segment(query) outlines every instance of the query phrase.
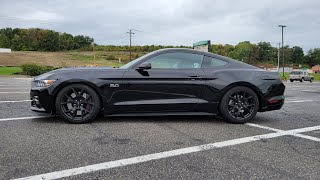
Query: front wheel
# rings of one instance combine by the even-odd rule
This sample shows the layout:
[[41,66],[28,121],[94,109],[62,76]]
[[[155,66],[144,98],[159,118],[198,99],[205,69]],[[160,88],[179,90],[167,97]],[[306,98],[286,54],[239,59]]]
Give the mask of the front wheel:
[[300,82],[304,82],[304,78],[301,78]]
[[93,89],[86,85],[80,84],[72,84],[65,87],[58,93],[55,104],[58,114],[68,121],[72,123],[84,123],[88,122],[93,119],[99,114],[100,110],[100,100],[98,95]]
[[313,78],[311,78],[310,81],[311,84],[313,82]]
[[236,87],[232,88],[225,93],[220,103],[219,108],[220,112],[222,116],[226,121],[231,123],[240,124],[245,123],[252,119],[256,114],[259,108],[259,101],[257,96],[255,92],[251,89],[247,87],[241,86]]

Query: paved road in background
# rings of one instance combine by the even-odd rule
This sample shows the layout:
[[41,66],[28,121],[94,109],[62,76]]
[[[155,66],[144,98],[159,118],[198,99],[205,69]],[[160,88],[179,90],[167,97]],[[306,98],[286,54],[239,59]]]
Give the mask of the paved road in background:
[[243,125],[227,124],[217,117],[182,116],[176,117],[128,117],[106,118],[100,117],[92,123],[76,125],[68,123],[58,117],[50,117],[46,114],[41,114],[29,111],[29,101],[30,79],[0,78],[0,179],[10,179],[31,177],[32,179],[39,178],[88,179],[250,179],[320,179],[320,83],[298,82],[286,83],[286,102],[283,108],[278,111],[259,113],[250,123]]

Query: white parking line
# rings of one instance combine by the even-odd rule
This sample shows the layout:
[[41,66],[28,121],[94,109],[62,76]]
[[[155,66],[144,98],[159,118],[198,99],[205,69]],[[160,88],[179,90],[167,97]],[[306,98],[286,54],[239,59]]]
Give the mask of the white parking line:
[[12,103],[25,102],[29,102],[33,100],[19,100],[17,101],[0,101],[0,103]]
[[29,92],[0,92],[0,94],[9,94],[22,93],[31,93]]
[[43,118],[54,117],[52,116],[35,116],[31,117],[22,117],[12,118],[8,118],[0,119],[0,122],[5,121],[10,121],[19,120],[32,119],[36,119]]
[[285,101],[285,103],[294,103],[307,102],[312,102],[315,100],[292,100],[290,101]]
[[[246,123],[246,125],[259,128],[268,130],[277,132],[281,133],[284,132],[289,134],[287,135],[290,135],[302,138],[311,140],[320,142],[320,139],[315,137],[301,134],[297,134],[300,133],[305,132],[305,131],[302,130],[306,130],[306,128],[302,128],[298,130],[287,130],[287,131],[274,128],[269,127],[256,124],[250,123]],[[307,130],[306,132],[307,132],[310,131],[311,128],[307,128]],[[313,131],[312,129],[311,132],[312,131]]]
[[[7,84],[5,85],[1,84],[0,87],[25,87],[28,85],[17,85],[15,84],[11,85]],[[30,86],[29,84],[28,87]]]
[[320,93],[320,90],[314,91],[316,90],[302,90],[300,91],[307,92]]
[[320,129],[320,126],[313,126],[315,127],[310,127],[285,131],[281,130],[278,132],[271,133],[241,138],[225,141],[208,144],[190,147],[167,151],[135,157],[113,161],[85,166],[81,167],[52,172],[28,177],[18,178],[21,180],[25,180],[30,179],[35,180],[40,179],[38,180],[49,179],[55,179],[73,176],[103,170],[130,165],[161,159],[193,153],[225,147],[232,146],[245,143],[257,141],[265,139],[269,139],[287,135],[291,135],[297,133],[312,131]]
[[30,90],[30,88],[28,87],[24,87],[26,88],[0,88],[0,90],[13,90],[11,89],[18,90]]

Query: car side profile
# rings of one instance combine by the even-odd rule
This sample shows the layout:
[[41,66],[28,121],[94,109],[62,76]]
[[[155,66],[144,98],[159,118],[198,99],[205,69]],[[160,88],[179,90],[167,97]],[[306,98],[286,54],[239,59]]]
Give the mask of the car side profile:
[[52,71],[34,78],[30,94],[32,100],[30,109],[59,115],[72,123],[83,123],[93,120],[101,111],[106,116],[147,116],[170,115],[220,115],[229,123],[244,123],[250,120],[259,112],[277,110],[281,108],[284,103],[284,93],[285,87],[281,80],[278,72],[270,72],[226,57],[206,52],[198,51],[191,49],[173,48],[155,51],[141,57],[119,68],[96,67],[92,68],[65,68]]
[[313,82],[314,78],[314,77],[307,72],[303,71],[293,71],[291,72],[290,73],[290,82],[297,81],[303,82],[306,81]]

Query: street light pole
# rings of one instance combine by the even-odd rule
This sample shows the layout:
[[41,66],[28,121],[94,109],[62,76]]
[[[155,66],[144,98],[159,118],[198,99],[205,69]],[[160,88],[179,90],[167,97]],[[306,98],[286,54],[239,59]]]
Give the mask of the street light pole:
[[284,27],[288,27],[284,25],[279,25],[280,28],[281,26],[282,32],[282,59],[283,73],[283,77],[285,77],[284,74],[284,39],[283,35]]

